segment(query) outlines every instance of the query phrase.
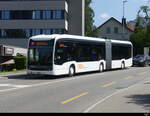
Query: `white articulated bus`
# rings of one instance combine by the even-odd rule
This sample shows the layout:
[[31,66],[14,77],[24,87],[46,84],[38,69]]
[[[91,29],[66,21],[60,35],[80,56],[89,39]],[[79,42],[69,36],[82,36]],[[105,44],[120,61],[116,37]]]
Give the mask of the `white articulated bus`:
[[52,75],[67,75],[72,76],[78,73],[86,72],[97,71],[103,72],[104,70],[108,70],[120,68],[124,69],[124,68],[133,66],[132,65],[132,58],[133,50],[132,43],[127,41],[121,41],[113,40],[98,38],[84,37],[80,36],[68,35],[36,35],[38,36],[34,36],[29,39],[28,49],[27,68],[27,73],[30,74]]

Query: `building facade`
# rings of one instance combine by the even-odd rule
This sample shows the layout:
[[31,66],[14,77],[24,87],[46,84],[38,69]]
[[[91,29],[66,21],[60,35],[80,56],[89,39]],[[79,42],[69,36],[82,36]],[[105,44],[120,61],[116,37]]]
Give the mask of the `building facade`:
[[119,21],[112,17],[100,26],[98,27],[97,31],[98,35],[100,38],[104,38],[116,40],[120,40],[129,41],[129,39],[131,35],[132,33],[133,35],[133,31],[130,29],[125,25],[123,27],[123,24],[119,22]]
[[0,44],[3,44],[15,46],[26,48],[27,46],[28,38],[35,35],[44,34],[67,34],[80,35],[84,35],[84,0],[0,0]]

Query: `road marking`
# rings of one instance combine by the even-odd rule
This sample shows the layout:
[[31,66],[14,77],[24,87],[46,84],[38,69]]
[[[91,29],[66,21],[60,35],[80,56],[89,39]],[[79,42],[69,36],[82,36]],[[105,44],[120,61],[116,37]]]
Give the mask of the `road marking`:
[[22,86],[22,88],[20,85],[20,89],[18,85],[18,88],[8,89],[0,90],[0,92],[7,92],[11,91],[16,90],[27,88],[36,87],[48,85],[54,84],[62,82],[65,82],[77,79],[78,78],[72,78],[68,79],[65,79],[59,80],[48,82],[40,83],[29,85]]
[[148,72],[142,72],[137,74],[142,75],[143,75],[147,73]]
[[[62,80],[50,81],[50,82],[37,83],[37,84],[28,85],[20,88],[13,88],[13,89],[4,89],[4,90],[0,90],[0,93],[2,93],[2,92],[10,92],[10,91],[19,90],[19,89],[24,89],[24,88],[40,87],[40,86],[46,86],[46,85],[56,84],[61,82],[67,82],[67,81],[78,80],[78,79],[87,79],[86,77],[91,77],[89,75],[83,75],[84,76],[74,77],[74,78],[61,79]],[[105,75],[102,72],[101,74],[98,74],[98,75]],[[97,74],[96,74],[97,75]],[[90,78],[89,79],[90,79]]]
[[117,83],[115,82],[111,82],[106,84],[100,87],[104,88],[109,87]]
[[22,88],[10,88],[12,89],[8,89],[0,90],[0,94],[2,92],[9,92],[10,91],[24,89]]
[[128,80],[134,78],[133,76],[129,76],[123,79]]
[[6,92],[10,91],[17,90],[25,88],[30,87],[30,85],[22,85],[8,84],[0,84],[0,87],[12,87],[10,89],[6,89],[0,90],[0,94],[2,92]]
[[119,90],[104,98],[94,104],[85,110],[84,109],[83,113],[87,113],[91,111],[100,104],[107,100],[113,96],[125,91],[135,87],[141,84],[141,82],[139,83],[137,83],[131,86],[130,86],[127,88]]
[[30,86],[28,85],[22,85],[10,84],[0,84],[0,87],[9,87],[20,88],[24,88]]
[[79,95],[66,100],[61,102],[61,104],[65,104],[70,102],[79,98],[87,95],[88,93],[89,92],[84,92],[86,93],[83,93]]

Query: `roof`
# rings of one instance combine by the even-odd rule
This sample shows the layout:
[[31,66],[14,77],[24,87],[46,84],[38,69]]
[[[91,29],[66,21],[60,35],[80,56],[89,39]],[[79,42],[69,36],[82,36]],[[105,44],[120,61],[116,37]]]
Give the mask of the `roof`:
[[[119,25],[123,26],[123,24],[113,17],[112,17],[109,19],[97,28],[99,29],[100,28],[110,21],[113,20],[119,24]],[[132,32],[135,32],[126,26],[125,27],[126,29]]]
[[[69,38],[67,39],[71,38],[81,39],[85,40],[83,39],[91,40],[98,40],[99,41],[101,39],[101,41],[106,41],[102,38],[99,38],[87,37],[74,35],[64,34],[54,34],[50,35],[39,35],[31,37],[30,39],[35,40],[40,40],[38,41],[43,40],[55,39],[54,38],[56,39],[63,38]],[[93,39],[91,39],[91,38],[92,38]]]
[[4,65],[11,64],[15,64],[15,62],[12,58],[12,60],[9,60],[1,64],[0,65]]
[[127,25],[128,28],[133,31],[135,30],[135,26],[131,25]]
[[[87,37],[74,35],[64,34],[53,34],[51,35],[39,35],[31,37],[30,39],[42,41],[43,40],[49,40],[54,38],[57,39],[63,38],[70,39],[74,38],[77,39],[81,39],[85,40],[83,39],[88,40],[101,41],[105,42],[107,40],[103,38],[99,38]],[[127,44],[131,44],[131,42],[119,40],[111,40],[111,42],[123,43]]]

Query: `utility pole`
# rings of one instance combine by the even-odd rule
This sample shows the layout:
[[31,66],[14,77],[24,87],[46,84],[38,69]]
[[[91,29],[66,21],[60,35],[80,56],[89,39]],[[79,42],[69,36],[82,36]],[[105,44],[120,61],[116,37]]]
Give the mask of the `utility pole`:
[[123,18],[125,18],[125,3],[129,1],[125,0],[123,0]]
[[125,3],[129,1],[125,0],[123,0],[123,16],[122,21],[123,27],[122,31],[123,29],[123,36],[122,34],[123,38],[124,40],[125,30],[125,26],[126,22],[125,15]]

